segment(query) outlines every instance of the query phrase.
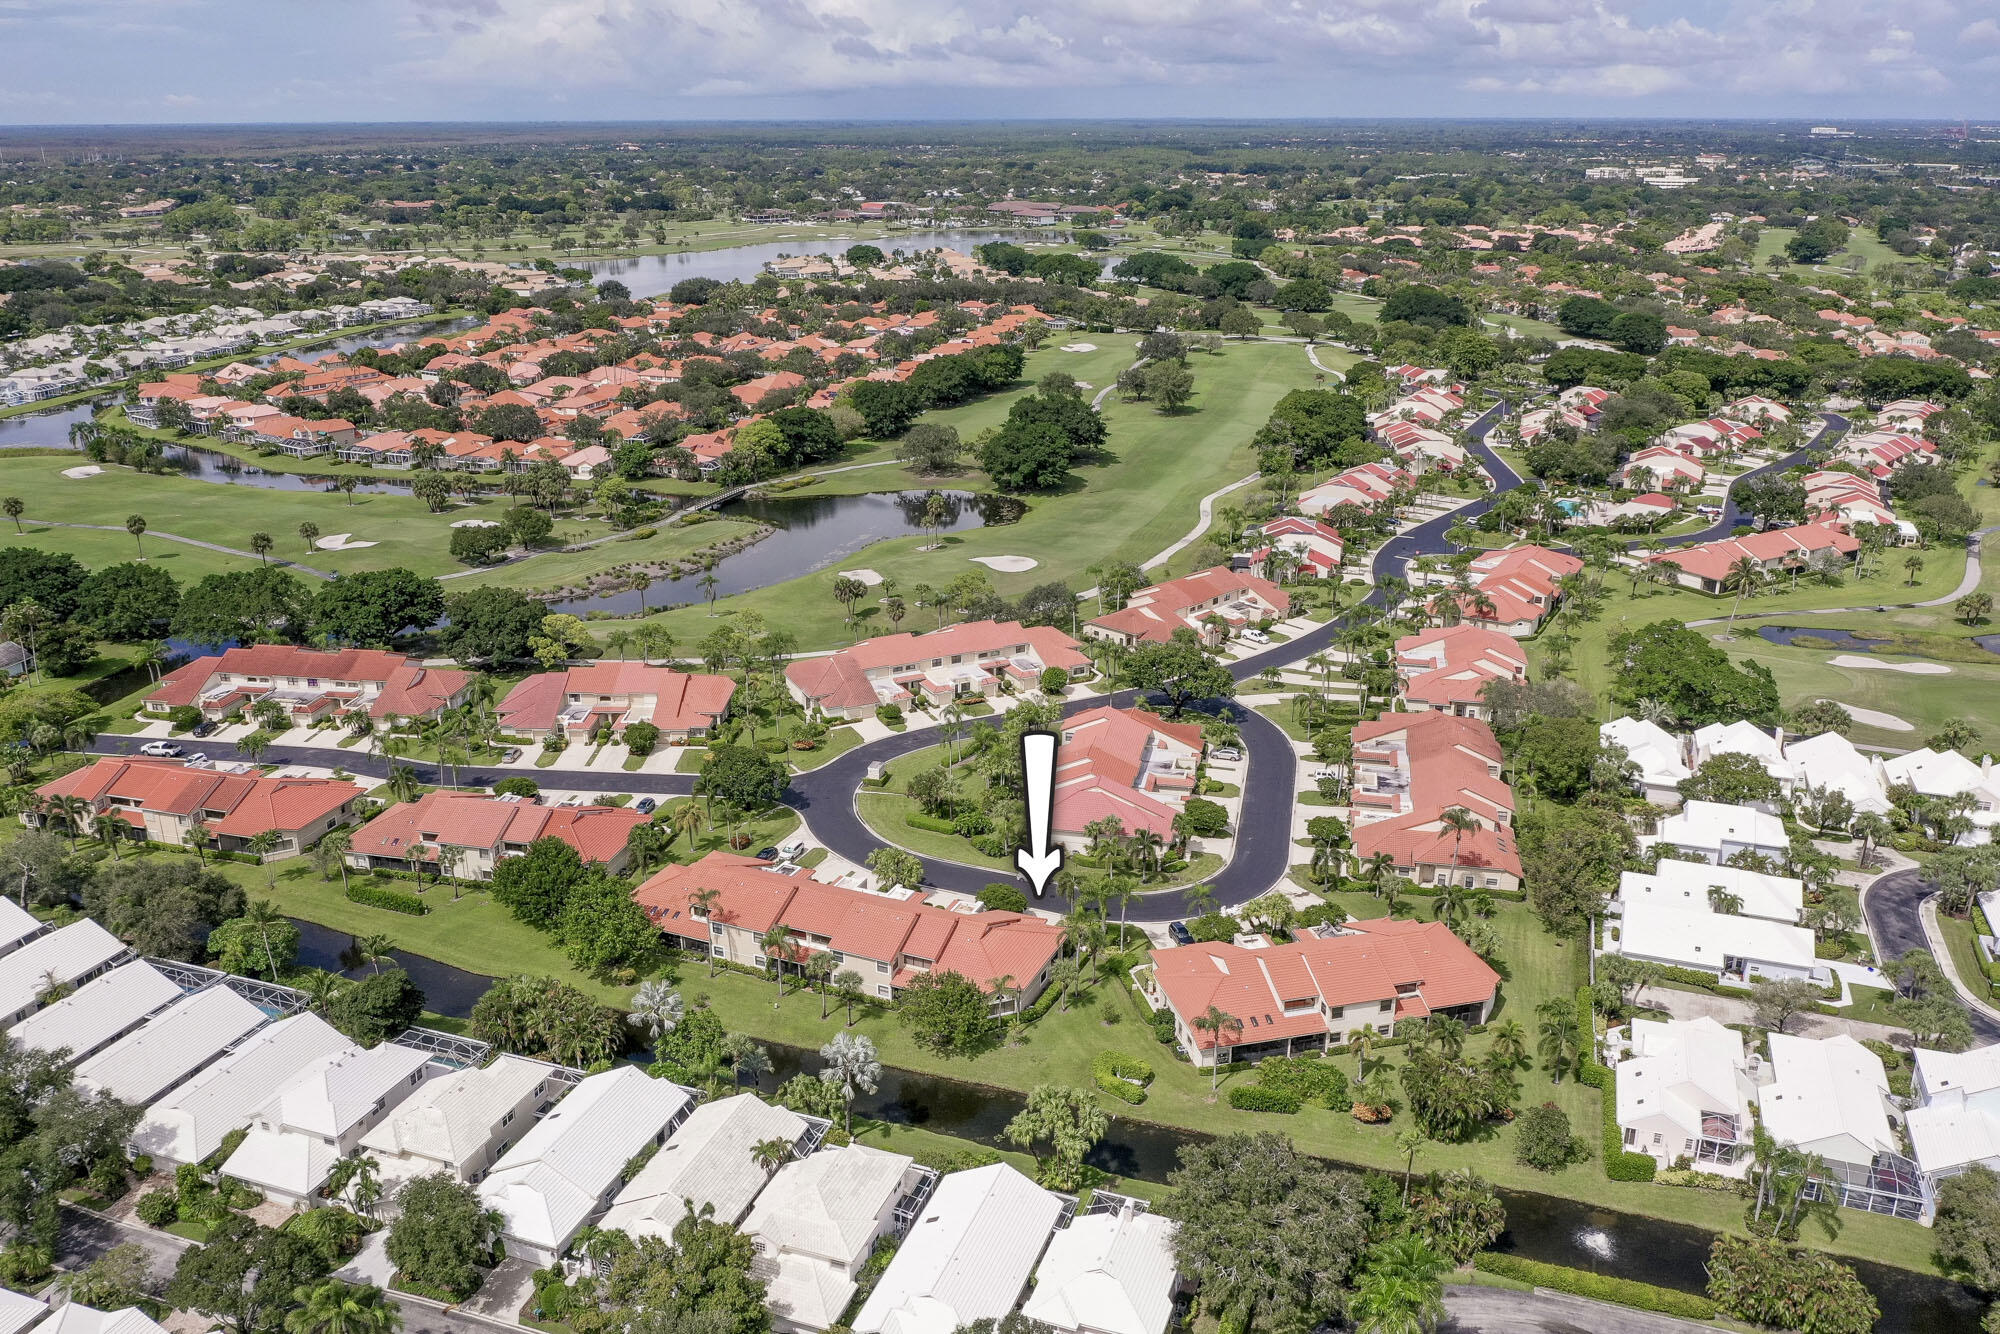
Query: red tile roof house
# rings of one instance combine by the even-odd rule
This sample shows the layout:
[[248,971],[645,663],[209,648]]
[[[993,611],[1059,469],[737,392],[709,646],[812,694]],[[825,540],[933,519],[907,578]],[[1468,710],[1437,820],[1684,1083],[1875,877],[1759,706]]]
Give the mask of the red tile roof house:
[[1127,835],[1146,828],[1168,843],[1175,841],[1173,822],[1193,784],[1205,744],[1198,724],[1174,724],[1146,710],[1099,707],[1064,719],[1057,759],[1051,832],[1059,843],[1078,851],[1089,845],[1088,825],[1109,818],[1117,818]]
[[[1176,1036],[1197,1068],[1328,1049],[1345,1043],[1348,1032],[1364,1027],[1386,1036],[1398,1019],[1444,1014],[1471,1023],[1484,1023],[1492,1011],[1500,976],[1442,923],[1379,918],[1353,922],[1327,935],[1310,935],[1286,944],[1240,945],[1215,941],[1151,952],[1151,966],[1139,972],[1144,995],[1155,1010],[1166,1009],[1174,1015]],[[1238,1022],[1220,1034],[1196,1029],[1193,1021],[1214,1006]]]
[[[1355,857],[1363,862],[1380,851],[1390,854],[1399,872],[1422,886],[1453,879],[1467,886],[1518,890],[1522,873],[1513,833],[1515,797],[1502,778],[1503,755],[1489,727],[1481,721],[1434,711],[1391,715],[1355,726],[1353,733],[1353,774],[1350,817]],[[1479,828],[1460,835],[1443,827],[1441,814],[1452,807],[1464,809],[1479,822]]]
[[1403,697],[1411,712],[1438,711],[1481,720],[1490,720],[1490,713],[1481,696],[1488,682],[1496,679],[1522,681],[1527,675],[1527,656],[1518,643],[1509,636],[1471,624],[1431,629],[1396,640],[1396,662]]
[[1561,598],[1561,581],[1582,569],[1580,558],[1531,544],[1503,549],[1476,558],[1469,567],[1471,579],[1479,594],[1492,604],[1490,610],[1482,610],[1475,595],[1458,598],[1463,622],[1497,631],[1517,639],[1533,635]]
[[417,802],[394,805],[354,833],[346,861],[358,869],[414,870],[427,865],[442,870],[439,859],[440,848],[457,848],[459,859],[450,873],[460,878],[490,879],[495,865],[506,857],[524,854],[538,839],[554,837],[572,846],[586,863],[602,864],[614,876],[626,870],[630,832],[651,818],[634,810],[607,806],[551,807],[514,797],[494,797],[482,793],[439,790],[424,794]]
[[[193,769],[177,761],[132,757],[100,760],[36,789],[43,802],[56,797],[76,797],[88,802],[92,832],[101,818],[123,821],[131,838],[183,846],[187,831],[198,821],[209,831],[205,846],[239,853],[257,835],[274,830],[281,838],[270,859],[296,855],[308,849],[326,832],[353,819],[364,790],[353,782],[226,773],[212,768]],[[44,825],[48,818],[39,810],[23,812],[23,823]]]
[[310,420],[280,414],[261,418],[243,433],[254,443],[274,446],[288,455],[296,457],[311,457],[352,443],[360,434],[351,422],[337,418]]
[[1087,678],[1094,670],[1075,639],[1051,627],[1024,627],[1020,623],[984,620],[964,623],[920,635],[906,633],[877,637],[824,657],[793,660],[786,668],[787,687],[795,700],[828,716],[853,720],[870,716],[881,703],[926,709],[942,706],[957,697],[988,698],[998,694],[1003,675],[1018,689],[1036,689],[1043,670],[1059,666],[1074,680]]
[[1216,567],[1134,591],[1123,609],[1090,620],[1083,625],[1084,636],[1131,646],[1146,642],[1168,642],[1178,628],[1190,628],[1208,643],[1220,643],[1239,631],[1268,619],[1281,619],[1290,613],[1290,597],[1281,588],[1252,573]]
[[1269,561],[1273,550],[1285,552],[1294,560],[1297,574],[1304,577],[1337,578],[1341,572],[1344,542],[1337,530],[1318,520],[1287,514],[1264,524],[1259,531],[1268,544],[1250,553],[1251,570],[1260,577],[1270,579]]
[[359,710],[371,717],[430,718],[465,701],[473,674],[451,669],[427,668],[399,653],[375,650],[314,650],[281,645],[258,645],[231,649],[216,657],[199,658],[167,674],[141,705],[146,713],[160,717],[181,706],[195,706],[211,722],[248,709],[268,697],[284,707],[296,726]]
[[[1030,915],[938,907],[905,890],[888,895],[820,883],[805,870],[783,875],[750,858],[714,851],[691,866],[670,865],[643,882],[632,897],[670,940],[718,959],[754,968],[799,969],[813,953],[832,953],[836,967],[860,973],[866,993],[885,1001],[924,973],[956,972],[991,994],[994,1013],[1010,1013],[1031,1005],[1044,989],[1064,936],[1061,928]],[[790,952],[776,965],[760,943],[762,935],[776,925],[788,929]],[[719,896],[705,911],[693,897],[700,890],[715,890]]]
[[1673,561],[1681,568],[1675,580],[1681,586],[1712,594],[1723,594],[1730,572],[1738,560],[1747,557],[1768,573],[1806,568],[1828,558],[1827,552],[1844,562],[1852,560],[1861,547],[1859,541],[1829,522],[1822,521],[1660,552],[1647,558],[1650,563]]
[[737,683],[725,676],[683,673],[633,662],[601,662],[562,671],[530,675],[517,684],[499,704],[499,724],[506,733],[542,739],[557,735],[587,736],[606,720],[620,733],[631,723],[646,722],[659,728],[663,740],[680,741],[708,735],[714,724],[726,715]]

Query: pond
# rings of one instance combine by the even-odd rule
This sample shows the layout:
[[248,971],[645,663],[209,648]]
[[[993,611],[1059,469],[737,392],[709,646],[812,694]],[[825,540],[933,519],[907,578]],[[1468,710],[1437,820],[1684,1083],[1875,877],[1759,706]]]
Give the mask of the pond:
[[[788,256],[827,254],[838,255],[854,244],[873,244],[888,254],[948,248],[969,254],[975,246],[996,241],[1009,241],[1028,246],[1053,244],[1066,235],[1066,229],[1028,230],[923,230],[900,232],[870,241],[820,235],[821,229],[806,223],[795,228],[773,227],[774,241],[712,250],[620,257],[578,259],[569,263],[589,271],[596,280],[615,279],[626,284],[635,299],[663,294],[686,277],[705,277],[726,281],[750,281],[758,276],[767,262]],[[1106,256],[1107,263],[1125,256]]]
[[[928,532],[920,523],[931,491],[908,491],[832,496],[742,496],[724,503],[714,511],[722,516],[772,524],[774,532],[715,564],[717,598],[756,589],[836,564],[885,539]],[[1013,522],[1025,511],[1022,503],[1009,497],[961,491],[940,491],[948,506],[944,533]],[[597,611],[629,616],[640,612],[639,592],[627,589],[551,602],[553,610],[581,615]],[[655,609],[705,600],[708,595],[692,577],[655,583],[645,594],[645,606]]]
[[[1530,1258],[1691,1291],[1702,1290],[1711,1235],[1698,1228],[1617,1212],[1541,1193],[1502,1190],[1509,1225],[1497,1248]],[[994,1147],[1006,1147],[1002,1132],[1025,1102],[1019,1093],[885,1066],[877,1090],[856,1100],[854,1113],[869,1119],[915,1126]],[[1982,1304],[1959,1284],[1887,1266],[1849,1259],[1884,1311],[1877,1334],[1978,1334]],[[1207,1136],[1114,1115],[1109,1133],[1088,1155],[1090,1165],[1120,1176],[1163,1183],[1177,1163],[1180,1149]],[[465,1019],[493,979],[396,949],[390,954],[425,994],[427,1008],[436,1014]],[[367,970],[342,968],[352,935],[293,918],[302,933],[299,963],[360,976]],[[782,1044],[767,1044],[774,1070],[759,1085],[767,1095],[794,1074],[816,1072],[822,1063],[815,1052]]]
[[1885,638],[1863,636],[1840,628],[1771,625],[1757,627],[1757,635],[1768,642],[1785,646],[1795,646],[1802,640],[1807,641],[1803,646],[1816,649],[1829,648],[1852,652],[1874,652],[1879,646],[1893,642]]

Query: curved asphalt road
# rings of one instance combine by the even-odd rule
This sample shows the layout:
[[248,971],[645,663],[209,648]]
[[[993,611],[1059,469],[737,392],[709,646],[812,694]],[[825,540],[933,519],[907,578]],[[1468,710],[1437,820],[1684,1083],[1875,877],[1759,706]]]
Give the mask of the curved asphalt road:
[[[1870,885],[1863,901],[1868,928],[1880,959],[1892,959],[1914,948],[1930,953],[1930,944],[1919,913],[1920,904],[1936,892],[1934,886],[1917,867],[1885,874]],[[2000,1042],[2000,1023],[1984,1010],[1967,1004],[1953,991],[1953,999],[1961,1003],[1980,1045]]]
[[[1296,788],[1296,754],[1282,729],[1254,711],[1211,700],[1203,710],[1227,713],[1240,727],[1249,759],[1241,807],[1259,817],[1240,821],[1234,856],[1207,884],[1220,905],[1236,905],[1268,890],[1285,876],[1295,854],[1290,837],[1290,813]],[[855,795],[869,766],[936,744],[935,727],[923,727],[861,745],[821,767],[793,777],[783,800],[801,812],[813,834],[837,854],[859,865],[881,842],[855,812]],[[1483,439],[1507,406],[1503,399],[1469,426],[1470,446],[1495,482],[1492,491],[1391,539],[1374,557],[1374,578],[1401,576],[1416,556],[1449,551],[1444,532],[1489,510],[1498,496],[1526,483]],[[1293,662],[1333,645],[1345,620],[1342,616],[1228,666],[1236,681],[1248,681],[1269,665]],[[275,747],[263,754],[263,762],[325,766],[330,760],[357,774],[386,777],[391,761],[378,756],[300,747]],[[925,857],[927,884],[971,893],[1006,875],[998,871]],[[608,785],[643,795],[678,796],[692,793],[693,775],[618,772],[601,776]],[[1188,890],[1174,889],[1144,895],[1133,916],[1157,921],[1188,914]],[[1825,424],[1808,447],[1735,479],[1739,481],[1792,466],[1848,423],[1834,414],[1823,414]],[[1732,499],[1725,498],[1723,517],[1708,528],[1673,540],[1681,545],[1725,536],[1744,518]],[[487,786],[519,771],[464,766],[455,774],[459,785]],[[1139,692],[1129,690],[1072,701],[1067,711],[1134,704]],[[105,734],[96,738],[96,750],[113,754],[131,753],[143,742],[138,738]],[[527,775],[549,783],[576,781],[587,787],[600,779],[568,770],[536,770]],[[237,758],[230,743],[198,743],[214,758]],[[442,783],[437,765],[412,763],[423,782]],[[1053,894],[1040,905],[1061,910],[1069,906]],[[1371,591],[1362,601],[1379,605],[1380,593]]]

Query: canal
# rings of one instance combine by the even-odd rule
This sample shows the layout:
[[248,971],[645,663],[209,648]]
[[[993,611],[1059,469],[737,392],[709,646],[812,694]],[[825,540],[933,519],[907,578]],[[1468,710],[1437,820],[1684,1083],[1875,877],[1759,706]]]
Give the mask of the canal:
[[[1509,1225],[1497,1248],[1533,1259],[1689,1291],[1703,1291],[1711,1234],[1699,1228],[1605,1209],[1543,1193],[1501,1190]],[[994,1147],[1005,1147],[1003,1129],[1024,1104],[1018,1092],[887,1067],[876,1091],[857,1099],[854,1114],[874,1120],[911,1125]],[[1937,1278],[1867,1261],[1847,1259],[1876,1298],[1883,1311],[1877,1334],[1978,1334],[1983,1304],[1962,1286]],[[1114,1115],[1109,1133],[1090,1153],[1088,1163],[1105,1171],[1150,1182],[1165,1182],[1184,1146],[1207,1138],[1201,1134]],[[392,951],[437,1014],[465,1018],[492,979],[402,951]],[[301,931],[300,963],[360,976],[366,969],[342,969],[342,956],[353,944],[350,935],[293,918]],[[760,1087],[767,1094],[792,1075],[816,1071],[821,1063],[814,1051],[767,1043],[774,1069]]]

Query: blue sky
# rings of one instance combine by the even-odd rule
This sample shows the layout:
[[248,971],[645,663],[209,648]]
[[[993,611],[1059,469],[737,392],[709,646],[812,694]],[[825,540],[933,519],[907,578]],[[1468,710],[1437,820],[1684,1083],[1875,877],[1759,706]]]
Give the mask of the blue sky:
[[2000,21],[1993,0],[1334,0],[482,0],[0,0],[0,124],[995,116],[1607,116],[1990,117],[2000,62]]

